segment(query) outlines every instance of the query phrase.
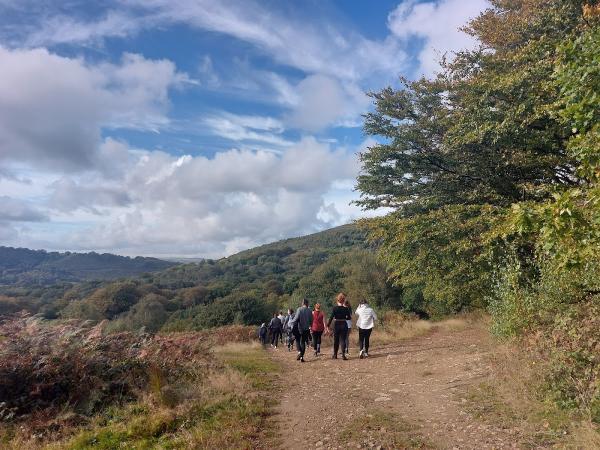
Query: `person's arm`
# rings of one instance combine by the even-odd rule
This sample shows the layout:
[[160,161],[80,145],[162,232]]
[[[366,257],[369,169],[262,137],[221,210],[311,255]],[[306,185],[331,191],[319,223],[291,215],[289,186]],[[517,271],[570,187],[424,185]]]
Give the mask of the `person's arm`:
[[335,308],[332,311],[332,313],[327,324],[327,328],[329,328],[331,324],[332,320],[333,321],[335,309],[337,307],[333,307]]
[[372,310],[373,320],[375,321],[379,320],[377,318],[377,316],[375,312],[373,308]]
[[350,308],[346,307],[346,320],[352,320],[352,313]]
[[323,312],[322,317],[322,318],[324,329],[325,334],[328,334],[329,330],[328,326],[326,322],[326,316]]

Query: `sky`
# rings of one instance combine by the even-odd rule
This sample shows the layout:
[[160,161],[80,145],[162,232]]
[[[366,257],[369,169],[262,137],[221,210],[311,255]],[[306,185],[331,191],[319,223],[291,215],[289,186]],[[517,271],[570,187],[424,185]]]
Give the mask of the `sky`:
[[301,1],[249,0],[0,0],[0,245],[55,250],[112,252],[117,254],[217,258],[274,240],[311,233],[383,212],[362,210],[351,202],[360,196],[354,189],[360,169],[358,154],[379,139],[362,133],[362,115],[373,108],[367,92],[398,85],[399,77],[434,76],[442,55],[478,45],[458,28],[487,7],[486,0],[305,0]]

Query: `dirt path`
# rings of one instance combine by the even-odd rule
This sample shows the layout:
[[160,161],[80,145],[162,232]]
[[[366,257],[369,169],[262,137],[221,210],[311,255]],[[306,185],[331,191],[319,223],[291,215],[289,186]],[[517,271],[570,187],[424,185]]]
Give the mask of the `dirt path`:
[[[330,360],[328,348],[323,356],[316,358],[311,353],[304,365],[296,361],[294,352],[288,353],[286,349],[270,350],[274,358],[282,364],[284,389],[278,413],[280,436],[285,448],[391,448],[492,449],[517,448],[517,431],[497,428],[479,422],[465,411],[467,387],[484,381],[489,371],[485,356],[495,348],[487,332],[477,327],[468,326],[462,330],[434,329],[427,334],[384,347],[372,348],[370,358],[361,360],[356,357],[356,335],[352,336],[353,346],[350,361]],[[344,425],[333,426],[341,418]],[[403,433],[407,439],[397,439]]]

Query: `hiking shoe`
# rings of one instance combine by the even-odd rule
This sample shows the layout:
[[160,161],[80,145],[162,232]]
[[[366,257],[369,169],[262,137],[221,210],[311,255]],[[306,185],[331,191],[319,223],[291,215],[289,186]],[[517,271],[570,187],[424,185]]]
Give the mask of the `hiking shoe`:
[[365,352],[364,355],[364,357],[369,357],[368,353]]
[[297,360],[300,360],[302,357],[301,353],[298,353],[297,358]]
[[335,355],[332,355],[332,359],[337,359],[337,355],[333,354]]
[[348,359],[344,353],[342,356],[343,361],[344,360],[348,360]]
[[300,359],[300,362],[305,362],[304,358],[302,356]]
[[363,359],[365,353],[362,349],[359,353],[359,359]]

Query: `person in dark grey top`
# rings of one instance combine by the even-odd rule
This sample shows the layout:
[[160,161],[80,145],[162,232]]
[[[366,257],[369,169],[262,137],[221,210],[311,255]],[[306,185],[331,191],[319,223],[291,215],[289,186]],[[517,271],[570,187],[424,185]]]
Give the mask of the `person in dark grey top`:
[[310,334],[310,328],[312,320],[312,312],[308,305],[309,303],[307,299],[303,299],[302,306],[298,308],[294,316],[289,322],[295,337],[298,353],[297,360],[304,362],[304,356]]
[[282,323],[275,313],[269,324],[269,329],[271,332],[271,346],[277,349],[280,334],[281,336],[282,327]]

